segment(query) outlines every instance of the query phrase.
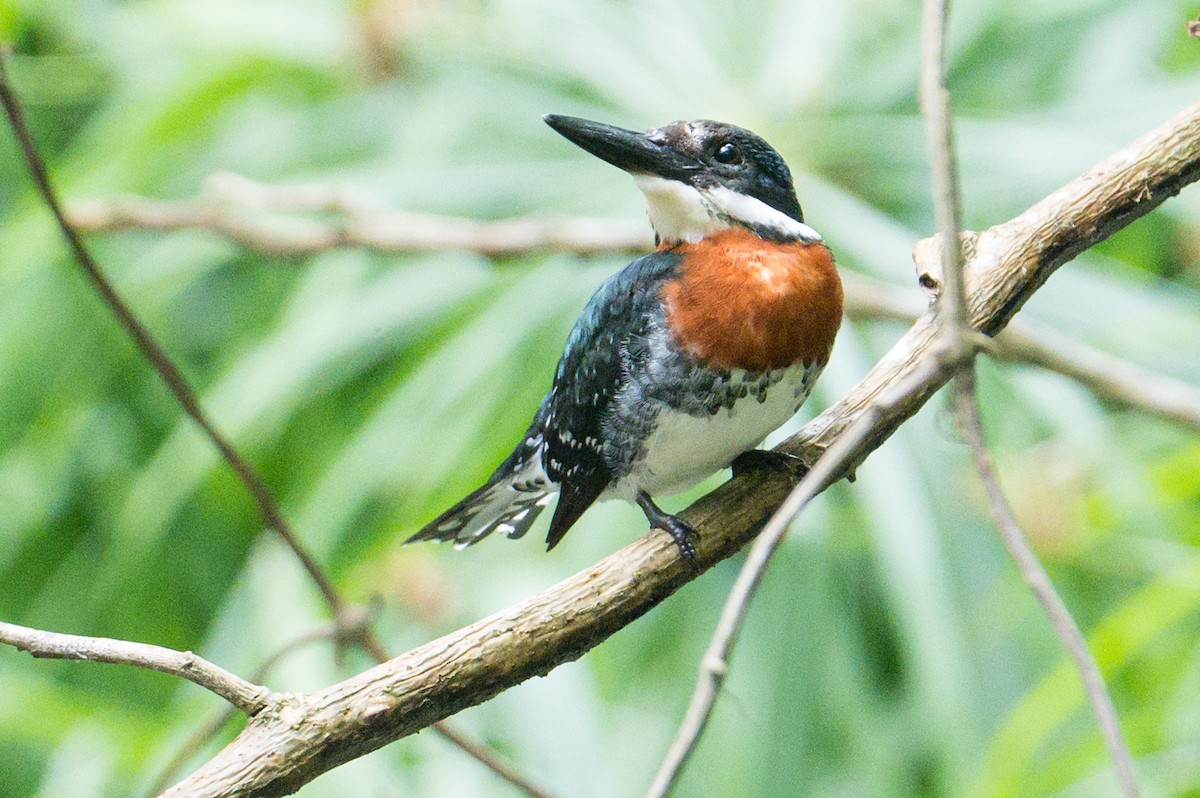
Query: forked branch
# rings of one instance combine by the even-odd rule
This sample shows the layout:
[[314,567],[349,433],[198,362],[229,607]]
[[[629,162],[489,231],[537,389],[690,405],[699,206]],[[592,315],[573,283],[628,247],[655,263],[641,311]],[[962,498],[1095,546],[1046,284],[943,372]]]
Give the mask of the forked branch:
[[27,652],[37,658],[90,661],[124,665],[153,670],[186,679],[221,697],[248,715],[253,715],[263,708],[272,694],[265,688],[245,680],[190,652],[170,649],[150,644],[45,631],[0,621],[0,642]]

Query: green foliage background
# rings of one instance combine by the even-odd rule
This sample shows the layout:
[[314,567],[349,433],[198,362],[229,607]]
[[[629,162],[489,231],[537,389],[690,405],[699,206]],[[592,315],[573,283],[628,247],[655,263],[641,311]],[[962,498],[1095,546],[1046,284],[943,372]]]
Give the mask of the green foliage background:
[[[542,112],[575,114],[640,128],[698,115],[733,121],[763,133],[791,163],[808,220],[828,238],[842,265],[915,291],[908,250],[933,227],[916,91],[919,13],[913,0],[796,1],[334,0],[0,0],[0,36],[17,47],[11,70],[63,194],[68,198],[191,197],[219,169],[274,183],[314,181],[353,185],[398,208],[493,218],[540,211],[634,219],[642,201],[625,177],[570,146],[541,125]],[[206,233],[125,232],[91,238],[107,271],[200,387],[211,414],[261,468],[302,537],[355,602],[377,602],[380,633],[397,653],[550,585],[645,530],[636,508],[598,505],[551,556],[537,542],[492,540],[470,550],[399,546],[405,535],[481,481],[515,441],[547,385],[566,332],[592,289],[625,259],[542,256],[493,261],[460,252],[395,258],[344,249],[309,258],[261,257]],[[965,456],[937,400],[863,466],[857,483],[833,488],[796,525],[755,606],[717,715],[678,793],[687,796],[1114,796],[1103,746],[1071,670],[988,524]],[[241,674],[327,618],[319,599],[278,542],[263,533],[244,491],[187,420],[76,271],[28,183],[10,136],[0,135],[0,618],[32,626],[191,648]],[[1109,407],[1055,374],[987,363],[982,368],[984,413],[1015,508],[1107,670],[1148,796],[1200,796],[1200,442],[1195,433]],[[1183,32],[1196,7],[1176,0],[963,0],[953,9],[950,82],[956,104],[967,224],[977,229],[1008,218],[1200,95],[1200,43]],[[591,654],[455,719],[563,797],[641,795],[687,702],[699,657],[739,564],[727,562]],[[109,666],[46,662],[0,650],[0,797],[143,795],[190,733],[221,707],[214,697],[168,677]],[[1200,384],[1200,195],[1195,188],[1061,270],[1022,314],[1151,368]],[[333,772],[302,790],[302,796],[513,795],[514,791],[439,739],[424,733]],[[822,408],[852,385],[902,331],[893,324],[847,324],[812,405]],[[310,690],[366,666],[358,654],[336,663],[326,645],[310,645],[286,659],[267,680],[276,689]]]

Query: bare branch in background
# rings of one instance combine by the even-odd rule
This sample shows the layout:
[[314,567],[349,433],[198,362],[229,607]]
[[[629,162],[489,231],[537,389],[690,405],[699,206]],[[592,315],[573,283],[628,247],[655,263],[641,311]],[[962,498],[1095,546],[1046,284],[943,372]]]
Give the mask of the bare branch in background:
[[[293,256],[311,254],[338,247],[357,247],[378,252],[405,253],[463,250],[494,257],[543,252],[560,252],[587,255],[615,252],[642,252],[653,246],[646,224],[596,219],[524,217],[489,222],[463,218],[386,210],[353,189],[319,184],[284,187],[267,186],[237,175],[221,172],[210,177],[200,198],[165,203],[132,196],[112,202],[73,202],[69,216],[81,231],[202,229],[223,235],[250,249],[268,254]],[[294,215],[298,213],[332,215],[333,221]]]
[[[175,203],[133,197],[111,202],[72,203],[67,216],[82,231],[109,232],[125,229],[162,230],[198,229],[226,236],[255,252],[293,256],[311,254],[339,246],[361,246],[391,254],[452,250],[511,256],[552,251],[589,255],[643,252],[653,244],[644,222],[628,223],[612,220],[521,218],[488,222],[458,217],[433,216],[380,209],[376,202],[348,188],[317,184],[278,187],[265,185],[231,173],[211,175],[201,196]],[[1044,326],[1021,323],[1000,333],[991,354],[1051,370],[1078,381],[1101,398],[1200,431],[1200,388],[1156,373],[1073,340]],[[861,320],[871,318],[913,322],[926,309],[915,293],[850,271],[843,275],[847,316]],[[922,279],[934,282],[940,291],[942,267],[928,253],[915,257],[929,267]],[[283,213],[328,213],[338,217],[332,222],[296,216],[278,217]],[[376,230],[369,240],[360,234],[338,231]]]
[[[39,193],[52,213],[79,266],[146,359],[165,382],[182,409],[201,429],[238,477],[252,497],[267,525],[282,539],[319,591],[332,612],[341,639],[359,645],[379,662],[387,661],[388,653],[366,624],[364,614],[343,599],[321,567],[300,543],[259,474],[215,426],[201,407],[198,395],[162,346],[121,297],[103,273],[84,244],[79,232],[66,217],[49,178],[45,163],[30,133],[21,104],[11,89],[6,70],[7,48],[0,47],[0,98]],[[483,746],[466,740],[462,734],[443,723],[436,723],[438,733],[532,798],[549,798],[547,794]]]
[[[684,566],[670,537],[656,529],[580,573],[527,600],[336,685],[296,697],[277,712],[259,712],[232,743],[165,796],[276,796],[294,790],[331,768],[409,734],[579,656],[662,601],[699,572]],[[1013,219],[981,233],[979,248],[966,269],[971,325],[991,335],[999,331],[1048,277],[1073,256],[1146,213],[1200,177],[1200,106],[1198,102]],[[781,447],[811,463],[865,413],[875,414],[861,452],[851,457],[851,466],[884,441],[944,383],[939,374],[920,379],[937,344],[936,322],[927,312],[857,386]],[[733,479],[683,511],[682,517],[701,532],[696,553],[702,570],[742,549],[786,498],[792,487],[785,475],[760,473]],[[911,386],[895,394],[897,385]]]
[[1040,325],[1022,324],[1018,330],[1014,324],[996,336],[997,346],[988,353],[1006,360],[1032,365],[1063,375],[1080,383],[1098,397],[1125,407],[1143,411],[1168,421],[1200,431],[1200,388],[1146,369],[1069,338],[1054,330]]
[[[1158,417],[1163,420],[1200,432],[1200,387],[1152,371],[1073,339],[1048,326],[1015,318],[1007,327],[995,335],[986,351],[991,357],[1010,362],[1034,366],[1059,374],[1079,383],[1101,400]],[[915,322],[927,308],[915,291],[907,291],[857,273],[847,272],[842,275],[845,292],[845,312],[850,319]],[[928,264],[938,257],[932,246],[918,246],[913,258]],[[932,245],[938,240],[931,238],[921,243]]]
[[0,642],[13,646],[38,658],[90,661],[125,665],[152,670],[186,679],[221,697],[246,714],[252,715],[262,710],[273,696],[269,690],[239,677],[190,652],[182,652],[150,644],[45,631],[0,621]]
[[[1125,798],[1138,798],[1139,791],[1133,771],[1132,758],[1122,734],[1112,698],[1078,626],[1020,528],[1002,491],[984,439],[976,394],[974,358],[978,350],[970,324],[962,273],[961,214],[956,158],[954,153],[950,96],[945,84],[945,36],[950,0],[925,0],[921,93],[922,112],[926,125],[933,177],[933,198],[939,225],[943,291],[938,301],[938,323],[944,349],[954,361],[956,373],[952,388],[956,420],[971,449],[977,471],[988,497],[991,514],[1022,577],[1034,594],[1079,673],[1088,700],[1096,717]],[[977,253],[979,240],[968,233],[968,240]]]

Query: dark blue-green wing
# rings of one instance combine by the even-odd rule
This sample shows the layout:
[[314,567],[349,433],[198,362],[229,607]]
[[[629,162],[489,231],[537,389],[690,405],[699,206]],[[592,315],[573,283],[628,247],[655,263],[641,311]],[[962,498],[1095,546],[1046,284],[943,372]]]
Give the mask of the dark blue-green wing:
[[470,545],[498,530],[510,537],[522,537],[559,487],[560,496],[547,541],[551,549],[612,481],[603,456],[602,425],[606,410],[625,383],[625,359],[630,351],[643,351],[645,335],[660,309],[661,286],[674,274],[680,257],[666,253],[654,253],[635,261],[604,283],[593,295],[572,331],[556,372],[552,390],[547,394],[521,442],[490,477],[486,483],[425,526],[409,541],[434,540]]
[[604,283],[592,297],[571,333],[556,372],[553,389],[546,397],[534,423],[544,442],[543,466],[549,478],[560,485],[560,495],[547,539],[548,548],[553,548],[580,516],[594,502],[613,479],[603,455],[602,425],[606,411],[627,380],[626,361],[630,349],[639,349],[662,312],[661,299],[663,284],[675,275],[681,257],[668,252],[656,252],[635,261]]

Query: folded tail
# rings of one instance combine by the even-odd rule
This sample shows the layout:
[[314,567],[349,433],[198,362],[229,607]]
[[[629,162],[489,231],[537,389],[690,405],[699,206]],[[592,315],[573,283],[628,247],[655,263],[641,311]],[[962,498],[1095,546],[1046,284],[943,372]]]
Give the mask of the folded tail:
[[518,538],[524,535],[537,517],[557,492],[544,476],[539,463],[530,463],[528,467],[511,470],[502,466],[489,481],[443,513],[406,541],[406,543],[429,540],[445,542],[453,541],[459,549],[473,544],[497,530],[510,538]]

